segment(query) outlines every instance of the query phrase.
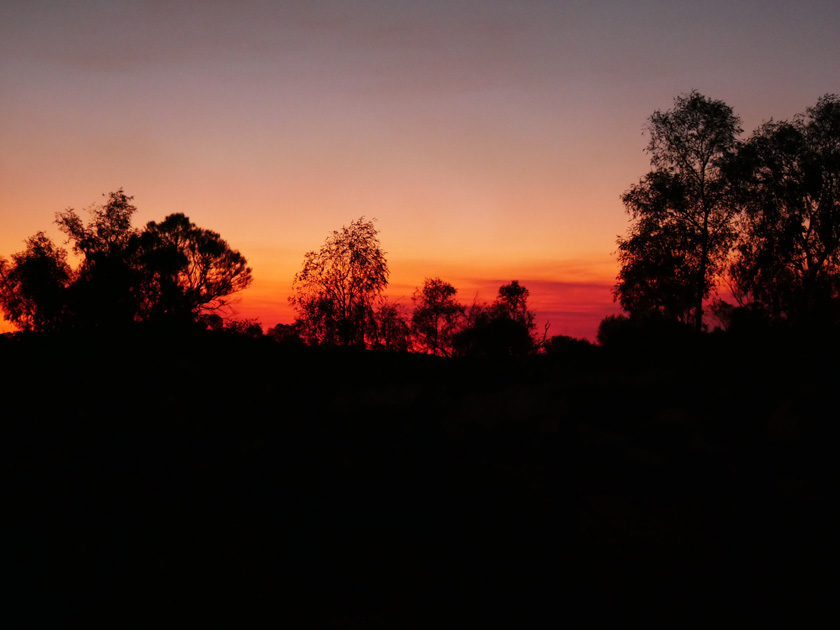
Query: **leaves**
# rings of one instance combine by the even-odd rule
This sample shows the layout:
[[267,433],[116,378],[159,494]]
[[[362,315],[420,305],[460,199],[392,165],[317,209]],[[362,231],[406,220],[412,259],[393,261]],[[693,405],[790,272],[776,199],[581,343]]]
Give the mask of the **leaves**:
[[425,279],[423,287],[416,290],[412,298],[414,309],[412,317],[412,332],[420,350],[432,354],[442,356],[451,356],[453,349],[453,337],[458,332],[464,313],[464,307],[456,300],[457,288],[437,277]]
[[741,131],[739,120],[725,103],[708,99],[695,91],[675,99],[673,109],[665,112],[657,111],[650,117],[648,129],[650,141],[646,150],[651,156],[652,170],[622,195],[622,201],[633,222],[626,236],[617,240],[621,269],[613,295],[630,314],[658,312],[681,321],[692,319],[699,330],[702,326],[703,300],[708,297],[723,269],[734,234],[732,223],[737,209],[730,199],[728,181],[724,168],[736,144],[736,137]]
[[288,299],[298,312],[302,336],[311,343],[322,343],[342,345],[369,345],[376,336],[374,308],[388,282],[389,270],[377,236],[378,232],[373,223],[362,217],[330,235],[320,250],[305,253],[302,269],[295,276],[293,284],[294,294]]
[[840,295],[840,99],[835,95],[825,95],[812,107],[790,121],[769,122],[759,127],[739,151],[732,167],[738,200],[744,211],[740,223],[740,236],[731,270],[734,285],[746,301],[755,300],[764,305],[774,318],[783,318],[796,322],[806,322],[832,310],[830,303]]

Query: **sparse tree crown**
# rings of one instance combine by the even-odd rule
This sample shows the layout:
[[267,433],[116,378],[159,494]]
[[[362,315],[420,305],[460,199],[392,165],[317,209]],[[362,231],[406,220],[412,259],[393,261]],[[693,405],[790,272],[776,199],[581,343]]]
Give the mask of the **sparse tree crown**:
[[319,250],[306,253],[302,269],[294,276],[293,295],[288,299],[297,311],[302,336],[310,343],[323,343],[345,346],[370,344],[376,335],[375,308],[388,282],[389,271],[384,253],[381,248],[374,223],[361,217],[331,234]]

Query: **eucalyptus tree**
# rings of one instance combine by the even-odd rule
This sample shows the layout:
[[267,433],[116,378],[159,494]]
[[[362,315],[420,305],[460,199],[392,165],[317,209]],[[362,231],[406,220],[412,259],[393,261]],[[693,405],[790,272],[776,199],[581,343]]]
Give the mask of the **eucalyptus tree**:
[[253,278],[244,256],[233,248],[216,232],[196,226],[182,212],[167,216],[162,222],[149,222],[140,236],[139,259],[144,271],[144,296],[143,313],[145,318],[162,318],[192,322],[229,304],[230,296],[248,288]]
[[741,233],[731,271],[734,287],[743,301],[753,301],[761,304],[772,317],[807,323],[828,316],[837,320],[837,301],[840,296],[840,96],[828,94],[818,99],[817,103],[790,121],[770,121],[759,127],[739,151],[733,170],[739,201],[742,205]]
[[302,269],[294,276],[292,296],[288,299],[296,311],[301,336],[310,344],[331,344],[343,346],[373,345],[377,333],[376,310],[388,281],[389,269],[373,223],[361,217],[331,234],[320,249],[305,253]]
[[646,127],[650,138],[646,151],[650,155],[651,171],[620,197],[633,221],[626,236],[618,239],[618,256],[621,266],[614,295],[628,312],[635,314],[657,311],[680,321],[691,321],[699,331],[703,324],[703,303],[713,289],[722,270],[735,235],[733,221],[738,207],[731,201],[729,181],[725,167],[737,144],[737,136],[741,133],[740,120],[724,102],[710,99],[695,91],[676,97],[672,110],[653,112]]

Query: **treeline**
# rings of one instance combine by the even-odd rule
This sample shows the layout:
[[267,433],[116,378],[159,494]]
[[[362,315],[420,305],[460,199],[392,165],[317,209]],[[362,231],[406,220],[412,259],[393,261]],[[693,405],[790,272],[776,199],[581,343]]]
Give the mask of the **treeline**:
[[[639,319],[689,325],[697,331],[709,330],[709,308],[722,328],[745,330],[836,328],[840,322],[840,97],[829,93],[791,120],[769,121],[758,127],[748,139],[740,139],[740,120],[729,105],[694,92],[676,98],[672,110],[653,112],[647,127],[652,170],[621,196],[632,222],[627,234],[618,239],[618,257],[621,267],[613,294],[630,317],[610,317],[602,323],[600,337],[608,338],[618,329],[640,329]],[[727,289],[735,303],[720,300],[719,292]]]
[[[198,329],[225,330],[251,336],[263,336],[262,325],[256,320],[239,320],[223,316],[232,295],[248,287],[253,279],[245,257],[214,232],[196,226],[183,214],[171,214],[159,223],[151,220],[142,230],[134,228],[131,221],[137,209],[122,189],[107,195],[105,204],[89,208],[87,222],[73,208],[57,214],[55,221],[79,260],[75,268],[70,266],[69,253],[41,232],[26,240],[26,249],[0,261],[0,304],[5,318],[22,331],[120,331],[140,324],[168,330]],[[429,278],[413,293],[411,313],[383,296],[390,272],[373,223],[361,218],[329,236],[320,250],[306,253],[301,271],[295,276],[290,302],[298,314],[294,325],[277,324],[267,334],[286,344],[353,347],[438,355],[521,356],[552,347],[544,335],[539,338],[528,302],[529,291],[516,280],[501,286],[494,302],[465,305],[457,300],[457,288],[439,278]]]
[[[597,337],[602,346],[619,339],[660,335],[679,342],[682,328],[700,333],[715,327],[729,331],[840,330],[840,97],[829,93],[791,120],[765,122],[747,140],[732,107],[694,91],[676,98],[672,110],[653,112],[647,124],[651,170],[620,197],[632,221],[627,234],[618,239],[619,272],[613,294],[627,314],[604,318]],[[139,230],[130,225],[136,208],[122,189],[107,195],[106,204],[90,208],[87,223],[72,208],[57,214],[56,223],[80,261],[72,269],[66,252],[41,232],[27,239],[25,250],[0,261],[0,309],[18,329],[35,331],[117,329],[139,323],[171,328],[188,326],[263,335],[259,321],[223,318],[229,297],[251,285],[251,272],[244,257],[216,233],[196,226],[184,214],[172,214]],[[319,249],[306,253],[289,300],[297,315],[293,325],[277,324],[267,334],[285,343],[377,349],[438,355],[519,356],[586,342],[537,332],[528,302],[529,290],[515,280],[500,287],[494,302],[461,304],[454,286],[438,277],[426,278],[411,298],[411,310],[384,297],[390,271],[373,222],[361,218],[333,232]],[[735,303],[719,298],[725,289]]]

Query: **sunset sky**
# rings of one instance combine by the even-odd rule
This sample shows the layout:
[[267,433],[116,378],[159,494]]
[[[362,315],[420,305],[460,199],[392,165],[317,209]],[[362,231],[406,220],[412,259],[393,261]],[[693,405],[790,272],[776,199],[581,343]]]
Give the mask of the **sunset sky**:
[[265,327],[294,320],[286,299],[305,252],[319,247],[330,232],[361,216],[375,218],[392,273],[388,295],[410,308],[410,294],[426,277],[439,276],[457,286],[461,301],[492,300],[499,285],[515,278],[531,290],[532,305],[553,333],[593,338],[601,317],[618,311],[610,294],[616,273],[615,240],[629,225],[619,195],[649,170],[643,126],[653,110],[670,108],[674,97],[693,89],[733,106],[748,133],[764,120],[789,118],[840,87],[840,8],[838,1],[491,1],[428,0],[260,1],[42,1],[0,2],[0,255],[23,250],[25,238],[41,230],[63,243],[53,223],[55,212],[102,202],[102,194],[123,187],[139,208],[136,226],[181,211],[199,226],[215,230],[248,258],[255,280],[236,305],[238,317],[258,317]]

